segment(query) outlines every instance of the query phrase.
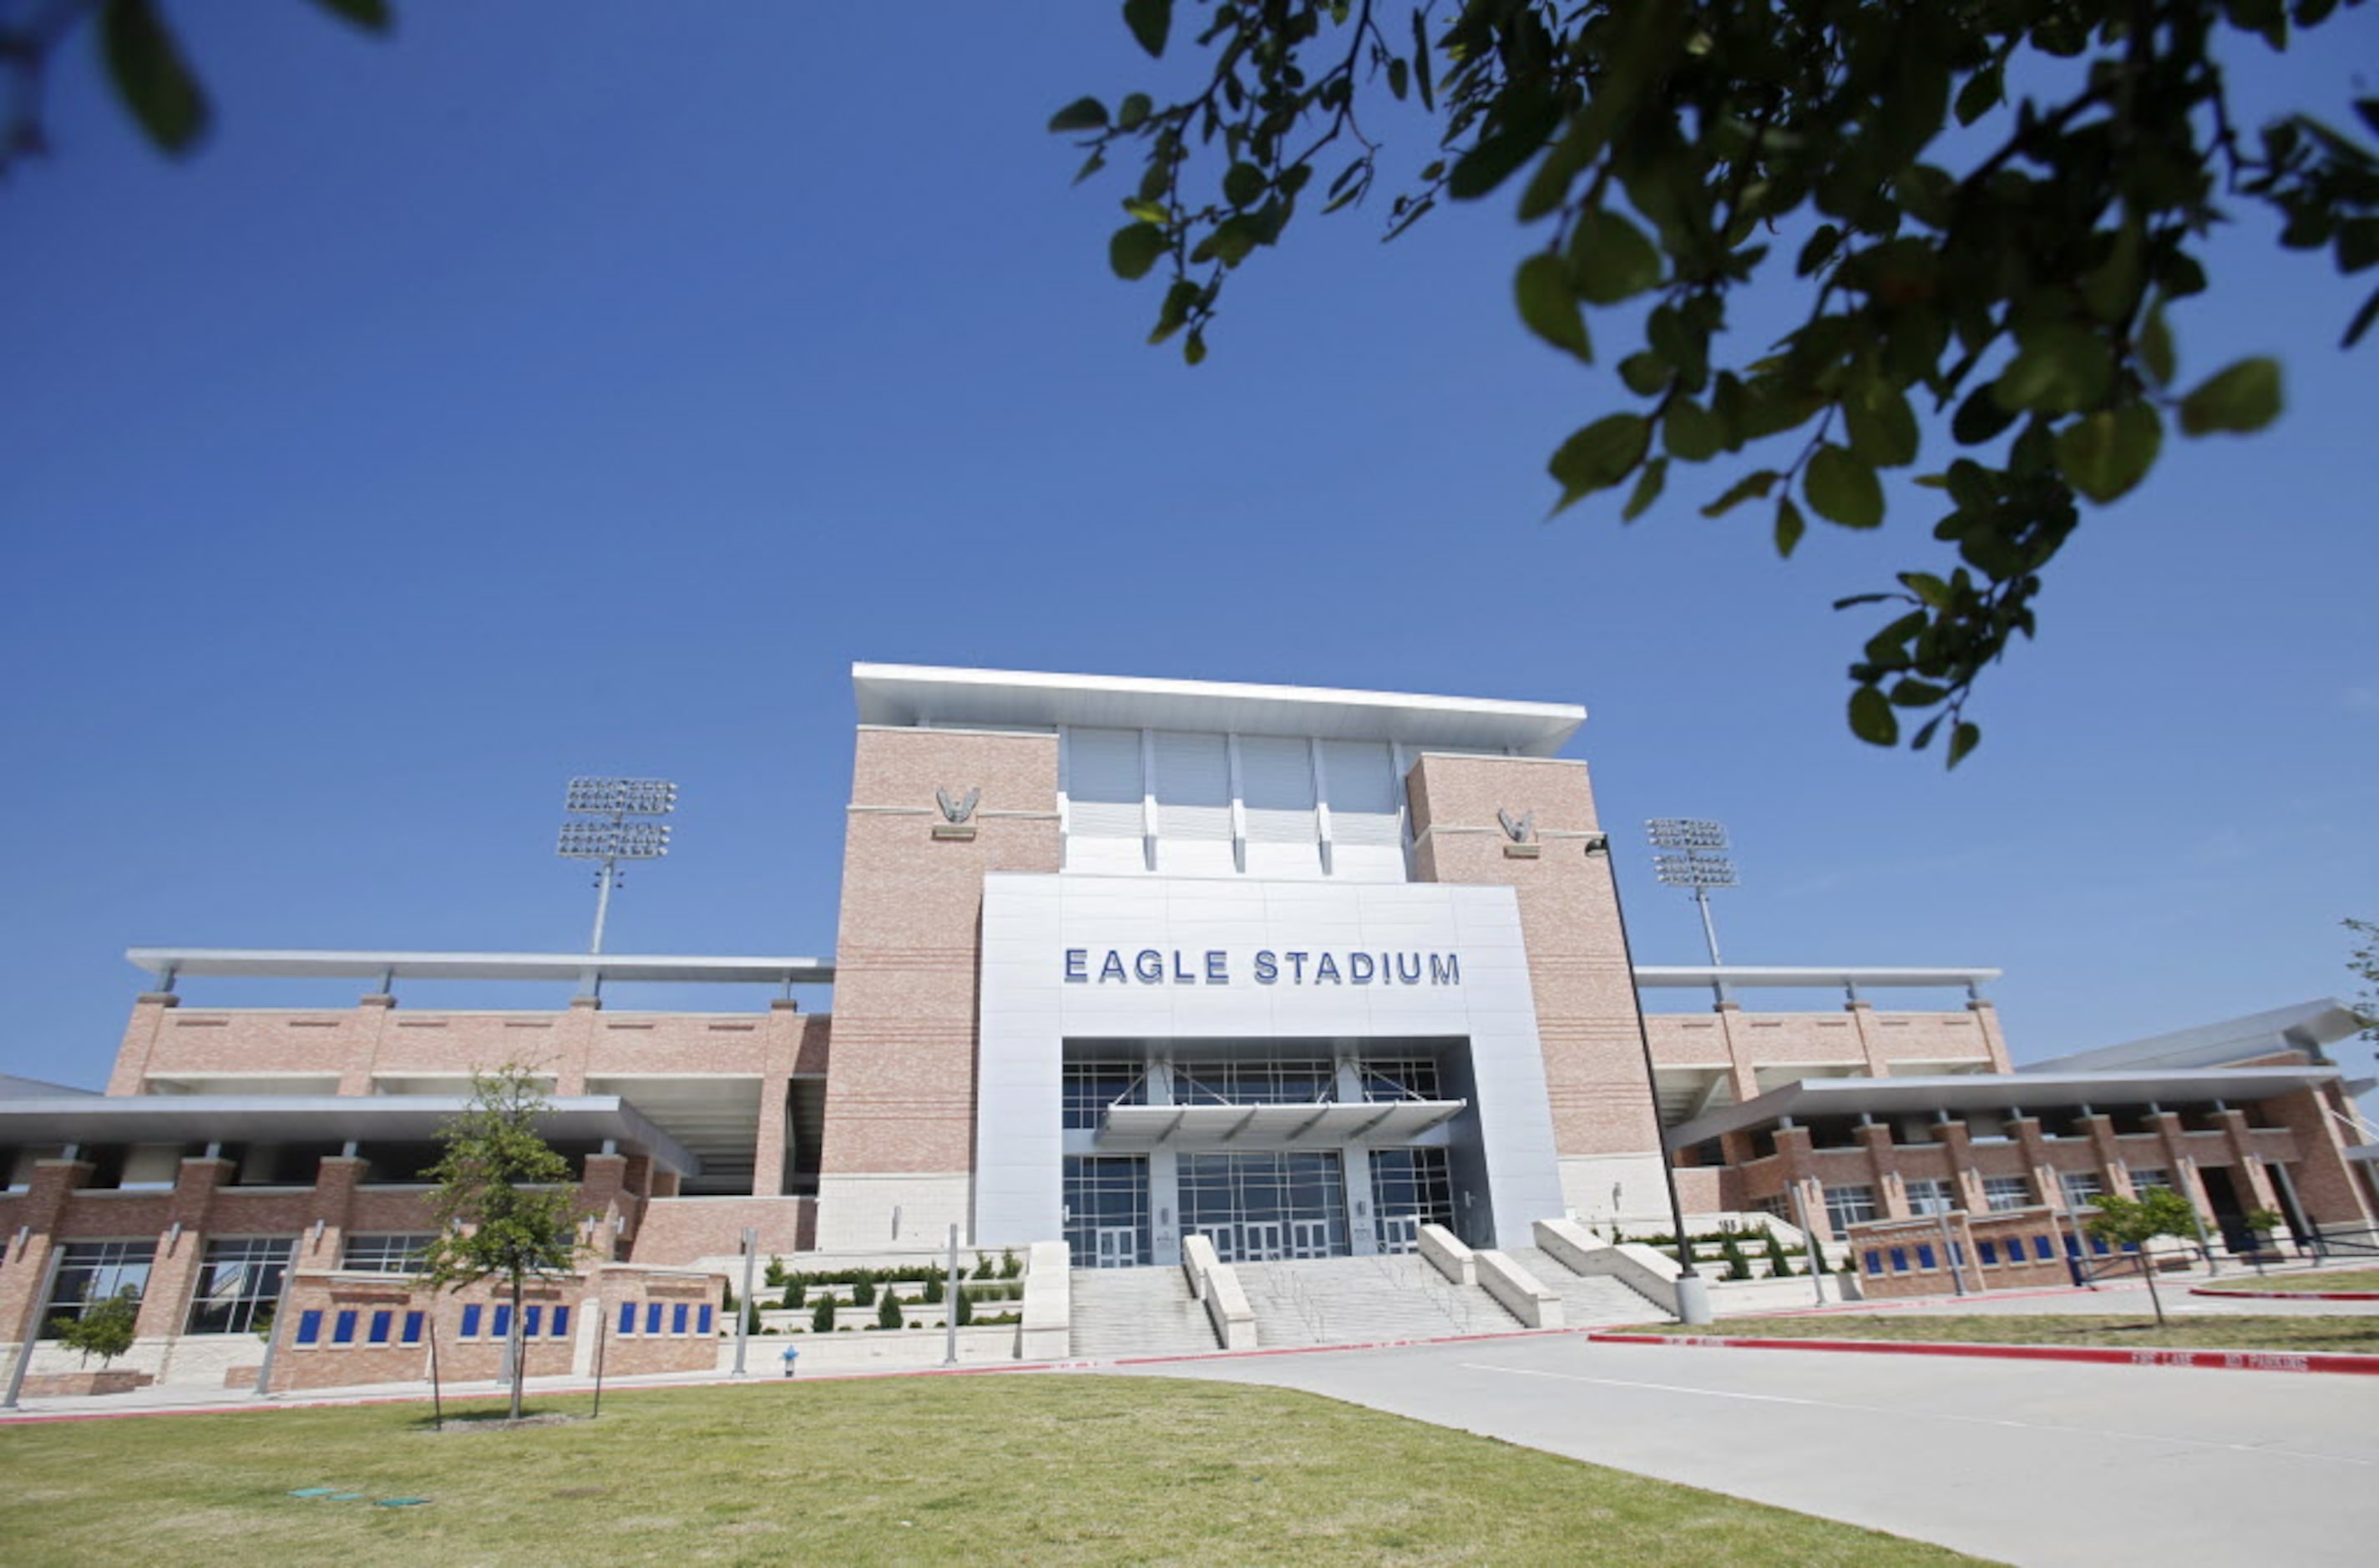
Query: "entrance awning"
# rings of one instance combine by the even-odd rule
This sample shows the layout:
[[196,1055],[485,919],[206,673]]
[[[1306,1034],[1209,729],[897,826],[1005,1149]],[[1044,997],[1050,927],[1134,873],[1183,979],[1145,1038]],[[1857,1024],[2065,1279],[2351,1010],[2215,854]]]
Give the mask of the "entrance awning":
[[1406,1141],[1460,1115],[1467,1102],[1456,1100],[1241,1105],[1122,1105],[1108,1108],[1094,1141],[1101,1150],[1138,1151],[1163,1147],[1181,1149],[1268,1149],[1343,1142],[1359,1138],[1386,1142]]

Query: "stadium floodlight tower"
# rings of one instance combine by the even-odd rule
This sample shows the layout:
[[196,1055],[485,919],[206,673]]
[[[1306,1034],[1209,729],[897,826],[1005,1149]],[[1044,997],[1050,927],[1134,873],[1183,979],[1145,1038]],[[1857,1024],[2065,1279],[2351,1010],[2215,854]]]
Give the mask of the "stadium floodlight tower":
[[569,781],[564,810],[579,819],[562,823],[556,852],[562,858],[598,862],[594,884],[598,893],[590,953],[600,954],[610,891],[623,880],[619,862],[660,859],[668,854],[670,826],[650,820],[674,811],[679,786],[669,780],[581,777]]
[[[1701,819],[1662,818],[1647,821],[1648,838],[1656,851],[1654,859],[1656,876],[1663,885],[1688,889],[1697,905],[1713,971],[1722,967],[1709,897],[1710,889],[1740,886],[1723,824]],[[1730,991],[1722,978],[1713,977],[1714,991],[1721,1003],[1730,999]]]

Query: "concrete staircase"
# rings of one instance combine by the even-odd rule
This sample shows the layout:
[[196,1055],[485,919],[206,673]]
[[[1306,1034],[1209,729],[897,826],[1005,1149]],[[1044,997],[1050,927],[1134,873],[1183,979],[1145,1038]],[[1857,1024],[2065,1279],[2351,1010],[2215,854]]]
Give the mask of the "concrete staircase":
[[1564,1326],[1571,1328],[1608,1326],[1668,1320],[1671,1314],[1619,1280],[1602,1276],[1583,1276],[1573,1272],[1552,1254],[1534,1247],[1505,1248],[1506,1255],[1545,1286],[1556,1292],[1563,1299]]
[[1258,1343],[1266,1347],[1339,1345],[1511,1331],[1522,1325],[1482,1289],[1453,1285],[1417,1255],[1403,1254],[1235,1265],[1256,1317]]
[[1076,1357],[1105,1359],[1127,1357],[1214,1353],[1218,1342],[1202,1306],[1191,1298],[1181,1270],[1174,1266],[1114,1269],[1078,1269],[1070,1271],[1070,1347]]

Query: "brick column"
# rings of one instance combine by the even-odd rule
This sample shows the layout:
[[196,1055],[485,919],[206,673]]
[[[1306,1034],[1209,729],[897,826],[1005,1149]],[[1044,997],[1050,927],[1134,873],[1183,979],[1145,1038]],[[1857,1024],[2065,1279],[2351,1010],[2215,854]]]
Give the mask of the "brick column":
[[2007,1124],[2010,1136],[2020,1144],[2034,1189],[2035,1202],[2061,1210],[2064,1206],[2061,1178],[2051,1158],[2036,1116],[2011,1117]]
[[1935,1124],[1934,1134],[1937,1141],[1944,1148],[1952,1183],[1959,1198],[1959,1207],[1971,1213],[1987,1212],[1988,1207],[1981,1173],[1974,1162],[1970,1128],[1963,1120]]
[[1974,1014],[1980,1028],[1994,1072],[2006,1073],[2012,1070],[2008,1054],[2004,1035],[1992,1003],[1976,997],[1967,1003],[1968,1010]]
[[143,993],[136,998],[105,1092],[111,1095],[139,1094],[166,1012],[179,1006],[180,998],[172,993]]
[[396,998],[389,993],[372,993],[360,997],[357,1004],[357,1026],[351,1037],[356,1043],[342,1067],[339,1093],[349,1097],[372,1093],[372,1076],[380,1061],[390,1027],[390,1017],[396,1006]]
[[2109,1117],[2104,1115],[2093,1115],[2083,1118],[2098,1166],[2105,1190],[2126,1199],[2136,1196]]
[[586,1094],[587,1069],[600,1021],[601,1000],[598,996],[573,996],[553,1034],[554,1055],[542,1066],[555,1074],[555,1097],[573,1097]]
[[1892,1150],[1890,1128],[1886,1123],[1857,1127],[1855,1134],[1866,1153],[1878,1200],[1879,1218],[1903,1219],[1912,1217]]
[[19,1197],[16,1212],[18,1224],[30,1227],[26,1244],[14,1249],[5,1269],[0,1269],[0,1333],[13,1343],[30,1327],[37,1338],[41,1330],[30,1316],[41,1304],[34,1300],[48,1268],[51,1253],[57,1244],[56,1230],[74,1191],[89,1180],[95,1167],[86,1161],[37,1160],[26,1192]]
[[1871,1005],[1864,999],[1854,999],[1845,1004],[1845,1010],[1851,1019],[1866,1071],[1871,1076],[1889,1077],[1889,1062],[1881,1048]]
[[2232,1161],[2232,1167],[2242,1178],[2252,1196],[2248,1200],[2250,1208],[2264,1209],[2282,1215],[2284,1227],[2288,1222],[2287,1212],[2254,1147],[2252,1132],[2243,1111],[2232,1109],[2216,1113]]
[[[140,1337],[178,1335],[184,1331],[189,1302],[200,1276],[210,1214],[216,1190],[230,1180],[235,1167],[224,1159],[183,1159],[166,1213],[167,1229],[157,1237],[157,1253],[144,1295],[137,1333]],[[171,1228],[177,1223],[182,1228],[177,1237]]]
[[321,1231],[300,1241],[298,1267],[310,1271],[335,1270],[341,1259],[354,1203],[355,1189],[361,1182],[368,1163],[363,1157],[326,1156],[320,1160],[307,1230],[311,1233],[314,1222],[321,1222]]

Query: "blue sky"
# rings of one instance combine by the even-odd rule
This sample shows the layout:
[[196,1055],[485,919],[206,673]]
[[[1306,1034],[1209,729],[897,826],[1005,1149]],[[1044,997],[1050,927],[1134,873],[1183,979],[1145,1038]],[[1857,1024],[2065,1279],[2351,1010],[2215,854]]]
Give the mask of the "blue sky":
[[[1915,494],[1878,537],[1820,528],[1786,564],[1751,516],[1703,521],[1691,482],[1630,529],[1587,507],[1546,525],[1545,454],[1624,394],[1524,336],[1506,301],[1523,239],[1503,199],[1446,214],[1383,248],[1377,211],[1317,223],[1235,280],[1205,367],[1141,344],[1156,296],[1106,274],[1119,183],[1069,187],[1077,157],[1041,126],[1076,94],[1164,83],[1104,6],[1069,16],[978,6],[652,7],[403,7],[396,37],[376,42],[287,5],[174,8],[221,114],[211,146],[179,167],[140,147],[78,49],[54,88],[54,156],[0,187],[7,459],[0,466],[0,698],[15,762],[0,777],[10,893],[0,915],[0,1070],[98,1083],[140,979],[119,956],[132,944],[565,949],[584,944],[592,894],[550,849],[563,780],[577,772],[669,775],[685,787],[672,858],[631,878],[611,916],[615,951],[816,953],[832,947],[855,659],[1097,671],[1578,701],[1605,820],[1707,814],[1733,826],[1746,884],[1720,905],[1721,940],[1736,962],[2002,965],[1996,995],[2021,1058],[2348,991],[2342,915],[2379,918],[2379,640],[2371,633],[2373,354],[2335,348],[2357,291],[2247,224],[2218,248],[2216,293],[2178,316],[2185,376],[2264,350],[2288,356],[2290,412],[2263,438],[2174,444],[2144,490],[2092,517],[2050,579],[2041,636],[1993,677],[1976,709],[1987,742],[1957,773],[1848,738],[1841,671],[1871,623],[1829,604],[1936,558]],[[2379,61],[2379,17],[2361,13],[2284,61],[2241,51],[2241,92],[2345,113],[2355,65]],[[1635,847],[1625,871],[1640,959],[1697,962],[1698,923]],[[352,999],[212,983],[199,1001]],[[1396,126],[1390,165],[1418,166],[1425,144]]]

